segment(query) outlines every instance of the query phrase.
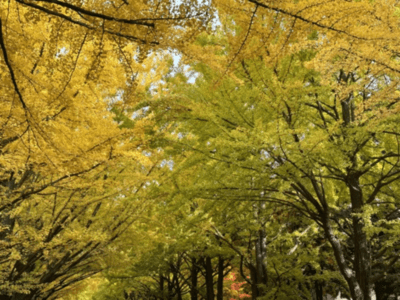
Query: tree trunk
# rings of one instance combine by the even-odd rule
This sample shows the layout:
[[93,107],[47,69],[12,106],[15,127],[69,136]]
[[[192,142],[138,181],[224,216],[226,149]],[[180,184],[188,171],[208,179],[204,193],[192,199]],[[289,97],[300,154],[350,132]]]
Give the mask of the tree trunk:
[[176,299],[178,300],[182,300],[182,290],[179,281],[180,272],[181,266],[181,262],[182,258],[181,255],[179,255],[177,260],[176,267],[175,269],[173,265],[172,268],[174,271],[174,276],[175,280],[174,285],[175,283]]
[[322,218],[325,236],[331,245],[334,253],[336,262],[339,268],[340,272],[348,284],[352,300],[365,300],[360,286],[355,276],[353,271],[347,266],[346,260],[340,242],[334,234],[330,224],[329,216],[326,210]]
[[[371,300],[370,273],[370,257],[368,248],[368,244],[366,234],[363,229],[364,225],[361,219],[357,216],[353,216],[352,219],[353,231],[354,253],[354,267],[357,281],[359,284],[363,294],[364,298],[363,300]],[[352,210],[353,213],[361,213],[363,206],[363,197],[361,188],[359,184],[359,179],[354,175],[350,174],[348,177],[348,184],[350,191]]]
[[[307,288],[309,288],[309,289],[311,293],[311,299],[314,300],[324,300],[323,297],[323,286],[324,288],[323,282],[322,282],[318,280],[313,280],[310,284],[306,284]],[[317,274],[317,272],[313,266],[309,264],[307,264],[303,272],[304,276],[312,276],[316,274]]]
[[266,288],[267,282],[267,273],[266,262],[267,258],[266,251],[266,242],[265,221],[262,213],[265,209],[265,201],[258,204],[260,205],[254,205],[254,216],[258,221],[260,228],[257,233],[257,239],[255,243],[255,257],[256,259],[254,269],[255,269],[254,280],[252,279],[254,283],[257,290],[257,296],[263,296],[265,293],[264,289]]
[[174,277],[171,282],[171,280],[169,274],[167,278],[168,288],[168,292],[167,299],[169,300],[173,299],[174,294],[173,291],[174,286],[173,281],[174,283]]
[[323,287],[322,283],[318,282],[319,281],[314,281],[314,282],[311,287],[312,300],[324,300],[323,295]]
[[213,270],[212,266],[211,259],[210,257],[206,257],[205,262],[205,272],[206,280],[207,300],[214,300],[214,289],[213,274]]
[[267,281],[266,262],[267,257],[266,256],[266,236],[264,228],[261,228],[258,233],[258,237],[256,243],[256,262],[257,280],[257,284],[267,285]]
[[[370,269],[371,266],[369,248],[363,222],[359,216],[352,215],[352,229],[353,233],[352,240],[354,244],[354,261],[353,265],[354,271],[350,270],[343,253],[340,242],[334,235],[332,229],[329,224],[329,213],[326,208],[325,214],[323,218],[325,234],[333,248],[340,271],[348,283],[353,300],[371,300]],[[349,158],[353,166],[347,169],[346,183],[349,188],[352,212],[354,214],[362,213],[364,202],[362,191],[359,181],[360,174],[354,171],[357,166],[357,158],[355,154],[350,154]],[[354,112],[355,106],[352,93],[345,99],[341,100],[342,110],[342,118],[346,127],[356,120]],[[339,79],[347,83],[350,78],[351,72],[347,75],[341,70]]]
[[164,300],[164,278],[163,274],[160,274],[159,277],[159,283],[160,295],[161,295],[160,299],[163,300]]
[[197,300],[198,298],[198,288],[197,284],[198,280],[198,273],[199,271],[196,264],[197,263],[196,258],[192,258],[191,275],[191,288],[190,292],[191,300]]
[[218,261],[218,270],[217,289],[217,300],[223,300],[223,288],[224,270],[224,258],[223,260],[221,256],[219,256]]
[[259,290],[257,284],[257,273],[256,268],[252,265],[248,265],[248,267],[250,271],[251,286],[252,294],[252,300],[256,300],[260,295]]
[[175,283],[176,299],[178,300],[182,300],[182,294],[181,287],[180,287],[178,274],[176,274],[175,279]]

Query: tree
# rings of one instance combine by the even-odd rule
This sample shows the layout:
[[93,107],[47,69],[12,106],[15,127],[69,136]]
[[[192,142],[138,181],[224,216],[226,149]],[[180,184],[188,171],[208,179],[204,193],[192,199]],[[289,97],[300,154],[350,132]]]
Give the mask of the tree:
[[[125,262],[120,265],[115,265],[115,256],[109,263],[111,268],[104,274],[110,283],[93,298],[100,297],[105,299],[112,295],[123,299],[126,292],[128,299],[138,297],[169,299],[183,299],[190,296],[191,299],[197,299],[201,296],[208,299],[213,299],[215,295],[221,300],[223,295],[223,278],[227,275],[231,265],[232,250],[221,247],[214,234],[205,232],[209,229],[209,219],[197,203],[186,201],[187,197],[170,190],[170,180],[159,182],[159,176],[156,183],[147,185],[146,190],[146,196],[155,199],[138,222],[125,233],[125,238],[115,245],[119,248],[115,251],[124,253],[121,258]],[[170,177],[171,170],[163,171],[167,167],[160,167],[160,171],[164,173],[165,177]]]
[[52,298],[63,289],[101,270],[98,259],[112,242],[130,225],[143,205],[132,200],[148,178],[152,163],[142,152],[146,148],[144,134],[148,121],[139,119],[129,128],[119,128],[110,109],[122,110],[132,107],[162,72],[164,65],[160,59],[169,47],[179,47],[196,32],[203,29],[207,10],[204,4],[183,2],[178,6],[169,2],[155,3],[144,1],[43,1],[12,0],[0,3],[1,93],[0,128],[0,205],[1,239],[0,299],[17,299]]
[[[34,167],[36,173],[50,173],[57,169],[68,169],[68,174],[79,172],[93,166],[93,161],[101,161],[110,156],[110,143],[122,134],[115,125],[110,125],[111,117],[107,110],[112,101],[122,100],[127,105],[134,102],[135,89],[142,91],[149,84],[141,82],[147,77],[147,81],[151,81],[151,72],[156,48],[166,47],[177,44],[177,38],[184,38],[186,34],[193,33],[189,29],[178,31],[168,30],[171,34],[170,40],[163,32],[167,25],[184,27],[189,23],[201,22],[201,19],[193,19],[192,11],[184,11],[185,7],[184,3],[176,9],[182,9],[180,14],[167,3],[152,6],[139,2],[129,5],[122,2],[117,8],[115,2],[75,3],[56,1],[11,1],[2,4],[1,29],[0,44],[4,60],[2,70],[5,83],[1,88],[4,96],[2,137],[2,161],[6,174],[12,173],[10,163],[22,173],[14,172],[10,181],[18,181],[27,165]],[[138,19],[125,19],[132,14],[132,10],[136,13]],[[125,30],[138,36],[124,36]],[[143,60],[150,55],[150,46],[153,51],[153,57]],[[198,14],[203,12],[195,5],[192,10],[198,8]],[[162,45],[159,39],[166,40]]]
[[[182,115],[174,130],[191,139],[184,139],[188,146],[222,167],[231,168],[226,173],[231,183],[236,181],[230,176],[239,176],[242,169],[252,170],[259,186],[254,187],[253,198],[269,201],[294,207],[304,216],[318,224],[330,246],[337,267],[347,284],[348,294],[353,299],[370,299],[373,287],[379,295],[378,281],[386,276],[384,269],[396,270],[398,239],[395,233],[397,221],[398,158],[400,154],[397,145],[398,77],[395,29],[398,20],[394,6],[384,2],[344,2],[339,10],[328,9],[332,3],[284,2],[275,7],[263,2],[249,1],[255,4],[252,10],[247,6],[239,12],[236,5],[221,5],[220,13],[233,8],[235,13],[220,14],[226,28],[221,39],[203,37],[199,42],[209,57],[213,55],[220,64],[215,67],[223,71],[214,78],[208,70],[203,71],[205,81],[199,80],[199,88],[193,90],[185,86],[184,96],[176,97],[165,106],[175,108]],[[220,189],[237,188],[225,183]],[[220,78],[231,71],[232,79]],[[348,27],[350,15],[352,25],[357,18],[356,26]],[[177,143],[184,143],[173,136]],[[385,290],[386,298],[391,291]]]
[[[344,294],[353,299],[371,300],[371,290],[375,289],[378,299],[384,299],[397,292],[395,287],[398,265],[398,199],[397,195],[399,175],[398,118],[398,35],[397,1],[282,1],[276,4],[263,1],[222,1],[215,1],[221,26],[220,32],[211,36],[204,33],[197,38],[196,42],[181,49],[187,56],[203,63],[194,64],[201,76],[194,87],[184,84],[174,88],[172,83],[186,79],[182,74],[173,78],[163,91],[168,97],[146,102],[145,106],[159,118],[166,120],[160,127],[149,131],[158,137],[164,129],[167,133],[167,144],[160,140],[154,143],[154,147],[173,145],[172,153],[182,152],[187,169],[200,162],[203,169],[192,173],[198,189],[195,199],[210,199],[214,201],[241,199],[257,201],[253,214],[259,214],[254,219],[261,221],[254,231],[260,233],[249,249],[262,256],[253,266],[261,283],[265,284],[264,277],[273,275],[273,257],[266,256],[261,247],[266,237],[262,230],[270,229],[262,219],[265,203],[267,212],[283,206],[291,213],[295,211],[300,224],[283,222],[289,232],[287,249],[293,248],[305,258],[296,265],[296,271],[313,275],[313,283],[335,284],[334,291],[344,287]],[[297,284],[296,277],[282,277],[280,270],[286,267],[283,263],[276,271],[276,283],[289,284],[291,280]],[[317,231],[302,238],[297,236],[309,226]],[[310,265],[310,252],[326,259],[326,264],[320,259]],[[330,287],[314,285],[319,294]],[[208,296],[215,292],[209,283]],[[215,174],[210,170],[216,170],[217,177],[201,176]],[[175,290],[179,290],[180,283],[175,280]],[[186,197],[186,201],[193,203],[194,197]],[[254,297],[263,292],[254,290]],[[112,18],[111,22],[126,22]],[[203,66],[206,61],[213,69]],[[220,240],[225,234],[220,230]],[[56,1],[47,2],[58,6]],[[178,250],[172,256],[180,255]]]

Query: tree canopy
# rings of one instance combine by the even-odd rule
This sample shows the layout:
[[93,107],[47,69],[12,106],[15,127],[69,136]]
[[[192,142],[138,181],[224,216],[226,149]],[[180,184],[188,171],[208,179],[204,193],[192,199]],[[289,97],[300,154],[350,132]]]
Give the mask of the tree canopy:
[[146,148],[144,133],[147,122],[139,120],[129,128],[119,128],[112,111],[133,108],[140,97],[163,72],[165,52],[171,46],[178,48],[204,27],[208,8],[203,4],[192,1],[175,5],[171,2],[121,1],[4,1],[0,4],[1,88],[0,132],[1,234],[1,262],[0,283],[1,299],[27,299],[56,297],[58,292],[74,283],[103,270],[98,258],[106,249],[135,219],[146,204],[132,200],[145,184],[153,162],[142,153]]
[[327,294],[344,296],[356,300],[385,299],[398,294],[399,225],[398,194],[400,176],[399,111],[399,14],[397,1],[323,1],[315,0],[285,1],[228,0],[202,1],[152,1],[11,0],[0,3],[1,93],[0,126],[0,300],[66,298],[80,282],[97,274],[100,284],[92,299],[228,299],[232,298],[273,299],[322,299]]

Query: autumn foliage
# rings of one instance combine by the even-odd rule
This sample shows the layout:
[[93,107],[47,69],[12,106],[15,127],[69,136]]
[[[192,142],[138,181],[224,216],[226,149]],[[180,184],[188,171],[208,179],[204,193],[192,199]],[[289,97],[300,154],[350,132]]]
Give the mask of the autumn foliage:
[[388,299],[399,294],[399,182],[400,178],[399,103],[400,14],[398,2],[393,0],[282,1],[250,0],[180,1],[8,0],[0,4],[0,300],[67,299],[71,297],[114,299],[306,299],[321,300],[328,294],[335,296],[340,294],[355,300]]
[[112,110],[115,106],[120,110],[134,107],[140,94],[164,72],[165,64],[162,60],[164,49],[185,42],[200,29],[204,14],[199,3],[190,8],[184,3],[176,7],[166,1],[156,4],[139,1],[115,3],[108,1],[1,1],[0,8],[1,83],[0,136],[1,248],[0,299],[28,299],[53,297],[69,286],[103,270],[100,259],[107,251],[108,245],[130,226],[145,205],[132,200],[142,187],[154,163],[141,153],[146,149],[144,135],[145,121],[139,121],[127,129],[119,128]]

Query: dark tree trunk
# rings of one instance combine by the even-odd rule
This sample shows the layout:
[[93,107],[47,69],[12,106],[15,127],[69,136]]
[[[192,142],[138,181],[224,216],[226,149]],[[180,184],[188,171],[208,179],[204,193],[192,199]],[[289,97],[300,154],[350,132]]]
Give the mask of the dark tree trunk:
[[263,212],[265,209],[265,202],[262,202],[258,205],[254,205],[254,217],[258,220],[260,227],[257,233],[257,239],[255,243],[255,264],[250,266],[253,295],[253,300],[257,297],[263,296],[265,294],[265,290],[267,283],[267,273],[266,262],[267,258],[266,247],[266,241],[265,222]]
[[178,300],[182,300],[182,294],[181,287],[179,283],[179,279],[178,274],[176,274],[175,279],[175,283],[176,299]]
[[[306,284],[307,288],[311,291],[312,300],[324,300],[323,297],[323,286],[324,288],[323,282],[316,280],[317,281],[313,281],[309,284]],[[317,272],[313,266],[309,264],[308,266],[307,264],[303,272],[304,276],[312,276],[316,274]]]
[[160,274],[159,277],[159,283],[160,295],[160,299],[163,300],[164,300],[164,286],[165,280],[163,274]]
[[[371,300],[370,289],[370,262],[367,238],[366,234],[363,229],[364,225],[361,219],[357,216],[353,216],[352,219],[353,230],[354,252],[354,267],[357,281],[359,284],[363,294],[364,298],[363,300]],[[353,174],[349,174],[348,179],[348,185],[350,193],[352,208],[352,213],[361,213],[363,206],[363,197],[361,188],[359,182],[359,178]]]
[[213,274],[213,270],[212,266],[211,259],[210,257],[206,257],[205,262],[205,272],[206,280],[207,300],[214,300],[214,287]]
[[176,292],[177,300],[182,300],[182,287],[180,284],[179,279],[181,274],[180,272],[182,261],[182,257],[183,256],[179,255],[177,261],[175,271],[175,288]]
[[249,265],[248,267],[250,271],[251,286],[252,294],[252,300],[256,300],[260,295],[260,293],[257,284],[257,273],[256,269],[253,265]]
[[218,270],[217,289],[217,300],[223,300],[223,289],[224,271],[224,259],[220,256],[219,255],[218,262]]
[[174,277],[171,282],[171,279],[170,281],[169,274],[167,278],[168,288],[168,293],[167,298],[168,300],[172,300],[174,295],[173,291],[174,287],[173,281],[174,283]]
[[190,292],[191,300],[197,300],[198,298],[198,285],[197,287],[198,279],[198,274],[199,270],[198,270],[196,258],[192,258],[191,275],[191,288]]
[[321,282],[315,281],[313,285],[313,290],[312,292],[313,296],[313,300],[324,300],[323,297],[323,284]]
[[257,284],[266,286],[267,282],[266,261],[267,257],[266,256],[266,234],[264,228],[261,228],[258,233],[258,237],[256,243],[256,260]]

